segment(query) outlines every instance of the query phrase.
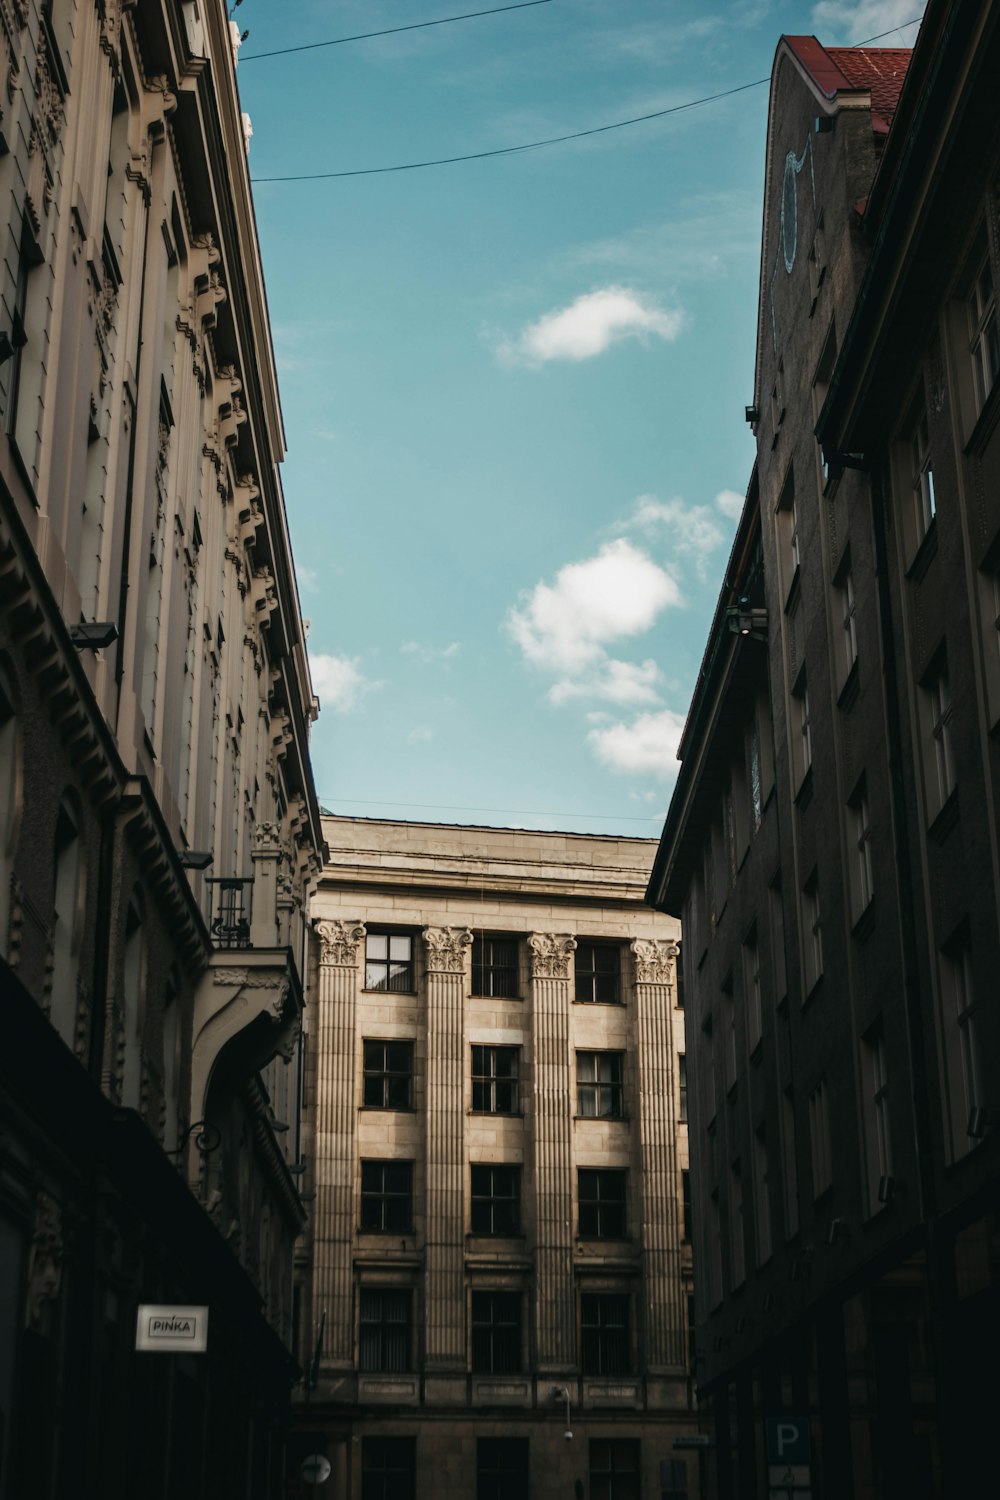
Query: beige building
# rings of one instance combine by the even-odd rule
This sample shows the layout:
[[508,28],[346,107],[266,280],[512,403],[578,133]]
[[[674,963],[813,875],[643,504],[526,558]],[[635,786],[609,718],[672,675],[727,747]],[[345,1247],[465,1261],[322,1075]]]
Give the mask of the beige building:
[[336,1500],[405,1500],[412,1496],[520,1497],[581,1493],[619,1500],[698,1493],[672,1437],[693,1428],[688,1332],[691,1276],[685,1209],[687,1167],[682,1016],[676,984],[677,924],[643,904],[654,840],[327,817],[322,824],[329,854],[312,912],[318,973],[310,1002],[304,1145],[315,1210],[306,1255],[308,1317],[315,1353],[307,1404],[299,1412],[301,1451],[328,1455]]
[[[231,25],[224,0],[0,0],[0,995],[4,1028],[0,1042],[0,1496],[275,1495],[284,1487],[283,1416],[292,1377],[292,1246],[306,1216],[297,1189],[298,1037],[302,1012],[308,884],[321,866],[321,829],[307,752],[314,710],[279,474],[284,442],[253,212]],[[137,1309],[146,1303],[208,1307],[208,1353],[170,1358],[135,1353]]]

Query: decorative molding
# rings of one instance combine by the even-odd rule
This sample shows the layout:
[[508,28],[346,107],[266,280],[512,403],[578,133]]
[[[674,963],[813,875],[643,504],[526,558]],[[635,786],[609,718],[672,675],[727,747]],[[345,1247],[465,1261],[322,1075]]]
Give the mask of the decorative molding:
[[636,939],[630,945],[635,961],[637,983],[657,984],[668,985],[674,982],[676,960],[680,950],[677,943],[665,940],[652,940]]
[[531,979],[549,978],[568,979],[571,956],[577,946],[576,938],[571,934],[533,933],[528,937],[528,944],[531,951]]
[[429,973],[463,973],[465,964],[465,949],[471,946],[473,939],[471,930],[464,928],[440,927],[427,927],[422,934],[427,950],[427,968]]
[[34,1221],[28,1267],[28,1283],[25,1307],[25,1323],[27,1328],[38,1328],[42,1322],[47,1305],[55,1301],[59,1295],[64,1248],[61,1210],[59,1204],[45,1192],[39,1191],[36,1198]]
[[338,919],[328,921],[315,921],[314,926],[320,941],[320,965],[328,967],[355,968],[357,961],[357,945],[366,935],[367,928],[360,922],[348,922]]

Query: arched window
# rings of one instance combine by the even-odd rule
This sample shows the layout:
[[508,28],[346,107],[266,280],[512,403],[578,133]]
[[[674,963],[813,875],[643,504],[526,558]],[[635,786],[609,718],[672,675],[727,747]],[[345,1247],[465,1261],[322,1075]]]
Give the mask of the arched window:
[[181,1038],[179,984],[175,970],[168,980],[162,1018],[162,1067],[164,1107],[163,1146],[170,1153],[176,1149],[180,1131],[180,1052]]
[[60,801],[56,822],[54,860],[53,958],[50,1020],[70,1047],[74,1046],[77,1009],[77,988],[81,931],[82,883],[82,853],[79,810],[75,799],[68,792]]
[[125,1040],[122,1089],[122,1104],[138,1110],[141,1104],[142,1066],[142,1049],[145,1021],[145,980],[146,960],[143,915],[140,893],[137,889],[129,903],[126,919],[123,965],[124,1030]]
[[0,660],[0,956],[7,957],[7,942],[11,880],[19,830],[22,793],[21,742],[11,678]]

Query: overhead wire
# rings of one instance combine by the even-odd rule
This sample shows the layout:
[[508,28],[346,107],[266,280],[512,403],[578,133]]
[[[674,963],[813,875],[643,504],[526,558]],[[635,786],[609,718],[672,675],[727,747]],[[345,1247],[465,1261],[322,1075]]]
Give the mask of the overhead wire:
[[551,0],[518,0],[518,2],[497,7],[379,30],[250,54],[240,54],[240,63],[282,56],[398,34],[467,20],[551,3]]
[[[254,183],[277,183],[339,179],[410,171],[456,163],[519,154],[627,127],[672,115],[739,94],[769,82],[770,76],[660,110],[595,127],[512,146],[419,161],[384,166],[323,172],[252,177]],[[862,47],[919,23],[918,16],[854,45]]]

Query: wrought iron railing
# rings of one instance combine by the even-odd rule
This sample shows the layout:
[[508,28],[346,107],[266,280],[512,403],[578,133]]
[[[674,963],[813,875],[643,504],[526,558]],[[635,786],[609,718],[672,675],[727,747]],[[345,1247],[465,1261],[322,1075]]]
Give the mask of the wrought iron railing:
[[206,882],[210,888],[211,904],[210,933],[216,947],[226,949],[243,949],[251,947],[252,891],[254,882],[253,877],[207,877]]

